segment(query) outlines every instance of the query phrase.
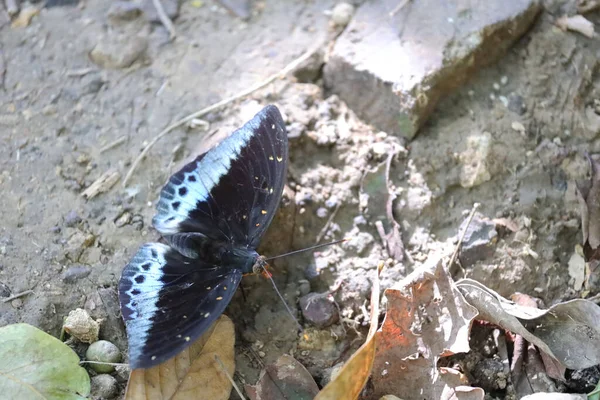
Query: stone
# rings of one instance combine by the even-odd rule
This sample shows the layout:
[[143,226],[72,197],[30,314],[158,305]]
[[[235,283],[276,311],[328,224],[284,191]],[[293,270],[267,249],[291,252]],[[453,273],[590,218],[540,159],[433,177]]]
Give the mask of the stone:
[[148,46],[148,41],[146,37],[136,35],[134,36],[119,35],[102,38],[96,45],[89,54],[92,61],[96,64],[103,68],[112,69],[126,68],[130,66],[144,55]]
[[353,5],[345,2],[340,3],[336,4],[332,11],[331,18],[332,23],[336,26],[340,27],[344,27],[348,25],[354,15],[355,9]]
[[492,157],[492,136],[488,131],[481,134],[474,134],[467,137],[466,150],[459,155],[459,160],[462,165],[460,173],[460,183],[463,188],[472,188],[490,180],[491,174],[488,168],[488,162]]
[[508,97],[508,102],[507,107],[510,111],[515,113],[519,115],[524,115],[527,109],[527,108],[525,103],[523,97],[517,94],[513,93],[511,93]]
[[116,379],[110,375],[106,374],[101,374],[91,378],[91,398],[98,399],[105,399],[109,400],[115,398],[119,392],[118,383]]
[[324,328],[336,322],[339,317],[337,308],[334,303],[333,300],[329,294],[310,293],[300,298],[299,302],[303,316],[309,323],[319,328]]
[[143,14],[143,11],[139,3],[128,1],[114,1],[109,8],[107,15],[108,19],[113,23],[117,24],[123,22],[130,21],[134,20]]
[[[325,44],[317,50],[309,57],[299,65],[293,72],[294,77],[301,83],[307,83],[316,82],[321,75],[322,70],[325,60]],[[288,129],[288,137],[290,137]]]
[[397,0],[384,0],[376,2],[366,2],[360,6],[345,30],[337,40],[323,72],[325,87],[340,96],[361,118],[383,131],[412,138],[427,119],[440,99],[462,85],[477,70],[498,60],[515,41],[525,33],[541,9],[538,0],[516,0],[508,2],[501,0],[493,0],[482,2],[444,2],[443,7],[438,0],[426,0],[412,3],[389,15],[399,5]]
[[91,268],[86,266],[75,266],[68,269],[62,274],[62,278],[63,282],[68,283],[74,283],[78,280],[87,277],[91,272]]
[[67,317],[63,325],[64,331],[80,341],[86,343],[92,343],[97,341],[100,328],[100,324],[91,317],[88,312],[79,308],[78,309],[71,311]]
[[[469,225],[463,241],[459,258],[463,267],[468,267],[479,261],[493,256],[498,236],[496,229],[496,224],[492,221],[483,217],[480,213],[476,213],[471,221]],[[465,228],[467,221],[466,219],[461,225],[459,231],[461,235]]]
[[507,382],[507,377],[504,372],[504,366],[502,361],[494,359],[483,359],[477,363],[473,371],[474,382],[471,385],[481,387],[487,393],[505,389]]
[[[117,346],[110,342],[105,340],[99,340],[90,345],[86,352],[86,360],[107,363],[118,363],[122,360],[121,354]],[[99,373],[110,373],[114,371],[115,367],[112,365],[89,363],[90,367]]]

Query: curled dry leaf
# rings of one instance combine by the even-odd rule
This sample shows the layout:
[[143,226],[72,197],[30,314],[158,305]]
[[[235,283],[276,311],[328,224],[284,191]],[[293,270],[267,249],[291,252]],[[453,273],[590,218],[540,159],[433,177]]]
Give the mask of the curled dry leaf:
[[379,288],[379,275],[384,263],[380,263],[376,272],[372,287],[371,300],[371,313],[369,333],[365,342],[350,358],[345,364],[337,376],[316,396],[314,400],[352,400],[357,399],[368,379],[371,374],[376,350],[376,334],[378,326],[380,289]]
[[[232,386],[227,376],[233,376],[235,368],[235,356],[234,352],[235,338],[234,325],[227,316],[222,315],[205,334],[200,337],[195,343],[173,358],[153,368],[133,370],[130,376],[125,399],[130,400],[160,400],[164,399],[177,400],[225,400],[229,399]],[[215,359],[217,355],[226,368],[227,374]]]
[[[440,358],[457,353],[469,351],[469,333],[472,322],[478,311],[469,305],[446,272],[440,259],[434,259],[419,268],[404,279],[385,292],[388,302],[388,310],[382,327],[378,334],[377,349],[373,372],[374,398],[387,394],[399,395],[405,400],[452,398],[452,393],[460,399],[474,397],[463,397],[464,391],[459,392],[454,388],[466,385],[466,379],[456,371],[450,368],[438,369],[437,363]],[[469,391],[467,396],[473,396],[477,399],[483,399],[483,391]]]
[[293,400],[313,399],[319,390],[317,385],[311,375],[302,364],[290,355],[281,355],[276,362],[267,366],[261,373],[258,381],[256,385],[245,385],[247,396],[252,400],[278,400],[283,398]]
[[529,342],[535,344],[543,352],[552,357],[566,367],[572,369],[579,369],[588,368],[600,363],[600,307],[590,301],[578,299],[556,304],[546,310],[518,305],[502,297],[497,293],[476,281],[468,279],[462,279],[455,284],[472,306],[479,310],[479,318],[497,325],[509,331],[520,335]]
[[79,366],[79,358],[73,350],[59,340],[34,327],[27,324],[15,324],[0,328],[0,379],[1,397],[5,399],[36,399],[59,400],[83,400],[90,394],[90,379],[85,369]]

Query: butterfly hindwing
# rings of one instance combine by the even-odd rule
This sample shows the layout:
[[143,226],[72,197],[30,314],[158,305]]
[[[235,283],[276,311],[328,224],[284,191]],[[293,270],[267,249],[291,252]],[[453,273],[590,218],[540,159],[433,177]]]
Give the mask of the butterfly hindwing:
[[242,274],[238,269],[210,265],[198,259],[187,258],[165,244],[149,243],[142,246],[124,270],[119,285],[119,295],[123,317],[125,321],[129,343],[129,361],[132,369],[148,368],[171,358],[195,341],[222,313],[230,301],[240,282]]
[[158,212],[153,221],[154,227],[166,237],[184,232],[194,232],[213,240],[256,247],[262,235],[270,223],[279,205],[287,171],[288,148],[286,129],[281,115],[275,106],[267,106],[251,120],[215,147],[200,156],[172,176],[166,186],[162,190],[157,208]]

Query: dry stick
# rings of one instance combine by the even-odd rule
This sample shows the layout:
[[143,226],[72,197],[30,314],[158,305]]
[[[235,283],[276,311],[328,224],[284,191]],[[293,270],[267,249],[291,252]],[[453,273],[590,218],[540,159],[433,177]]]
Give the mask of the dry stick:
[[125,363],[118,363],[104,362],[87,360],[83,360],[79,362],[80,366],[82,364],[96,364],[101,365],[120,366],[129,367],[129,364]]
[[466,233],[473,218],[475,213],[479,206],[479,203],[475,203],[472,209],[468,218],[467,223],[463,232],[455,248],[455,250],[448,264],[448,269],[450,269],[452,265],[455,261],[460,250],[463,241],[466,235]]
[[233,379],[228,372],[225,366],[221,360],[218,355],[215,354],[215,359],[222,369],[222,370],[229,380],[242,400],[246,400],[242,393],[241,391]]
[[320,242],[327,232],[329,228],[337,214],[341,206],[341,203],[338,203],[338,204],[326,223],[317,236],[316,241],[317,245]]
[[118,146],[125,142],[127,139],[127,137],[125,136],[121,136],[121,137],[114,141],[106,145],[99,150],[99,153],[102,153]]
[[122,185],[125,187],[139,164],[153,146],[163,137],[176,128],[196,118],[199,118],[219,108],[244,97],[266,86],[279,78],[283,77],[296,68],[303,62],[309,58],[318,48],[314,47],[290,63],[278,73],[272,75],[265,80],[247,89],[232,96],[193,113],[177,121],[166,128],[150,141],[136,159],[129,170],[124,179]]
[[3,299],[3,303],[5,303],[19,298],[26,295],[34,293],[33,290],[27,290],[22,292],[21,292],[11,296],[5,299]]
[[164,9],[160,0],[153,0],[153,3],[160,21],[165,27],[168,31],[170,35],[170,39],[173,40],[176,36],[176,32],[172,22],[166,13]]

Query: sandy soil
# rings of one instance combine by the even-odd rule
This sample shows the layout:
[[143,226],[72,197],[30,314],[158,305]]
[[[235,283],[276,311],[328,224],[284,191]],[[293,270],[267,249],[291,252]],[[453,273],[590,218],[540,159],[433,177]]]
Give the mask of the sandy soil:
[[[585,110],[599,106],[598,41],[558,30],[551,22],[569,7],[550,3],[533,28],[498,64],[480,72],[467,85],[442,102],[428,124],[411,143],[377,131],[360,121],[338,98],[323,92],[320,79],[307,83],[280,80],[246,99],[207,116],[210,129],[177,129],[152,149],[125,189],[120,182],[108,192],[86,201],[80,193],[106,171],[113,170],[123,175],[145,144],[170,122],[243,89],[275,72],[328,34],[328,18],[324,13],[334,2],[274,1],[255,9],[250,22],[243,22],[210,0],[199,7],[184,1],[176,25],[179,38],[171,43],[163,26],[140,21],[116,25],[107,19],[108,2],[87,2],[82,5],[44,8],[27,28],[14,29],[0,20],[0,52],[6,68],[0,101],[0,297],[33,289],[33,294],[0,305],[0,325],[27,321],[58,337],[64,317],[75,308],[87,308],[93,316],[105,319],[100,335],[126,351],[126,340],[119,314],[116,287],[122,269],[139,245],[158,238],[150,224],[159,191],[176,166],[196,153],[206,140],[215,141],[248,119],[264,104],[276,103],[284,113],[292,136],[288,184],[280,212],[263,241],[261,253],[271,256],[328,240],[351,237],[349,242],[306,255],[279,260],[274,265],[275,282],[298,314],[297,300],[310,292],[323,293],[340,286],[334,294],[343,318],[325,329],[307,328],[307,339],[298,339],[292,321],[266,279],[248,276],[228,310],[238,332],[236,380],[254,384],[262,365],[290,352],[309,369],[320,385],[327,382],[331,369],[358,347],[367,318],[365,304],[372,285],[366,277],[380,259],[389,259],[373,222],[384,215],[380,166],[391,149],[398,150],[389,174],[398,197],[394,204],[395,219],[400,223],[406,253],[403,261],[388,261],[382,285],[388,287],[433,253],[452,250],[459,227],[476,201],[482,218],[509,218],[517,222],[517,232],[499,231],[491,252],[480,260],[462,266],[465,274],[508,296],[517,291],[540,297],[547,304],[579,296],[568,271],[568,261],[582,237],[573,183],[587,174],[584,152],[598,152],[600,143]],[[125,69],[103,69],[91,62],[88,54],[99,42],[109,42],[119,35],[126,43],[134,36],[149,44],[145,55]],[[488,181],[468,189],[460,185],[465,173],[464,153],[485,147]],[[105,146],[121,138],[121,144],[104,150]]]

